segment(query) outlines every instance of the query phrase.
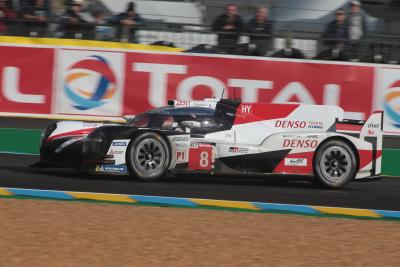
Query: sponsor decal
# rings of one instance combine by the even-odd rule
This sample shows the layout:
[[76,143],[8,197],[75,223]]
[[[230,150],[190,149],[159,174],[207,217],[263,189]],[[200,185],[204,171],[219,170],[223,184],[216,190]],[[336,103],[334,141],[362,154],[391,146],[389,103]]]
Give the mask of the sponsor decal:
[[241,114],[251,114],[251,110],[252,106],[250,105],[241,105],[241,109],[239,110],[241,110]]
[[199,144],[197,143],[191,143],[190,147],[193,148],[198,148],[199,146]]
[[99,165],[96,167],[96,171],[100,172],[117,173],[127,173],[127,168],[126,166],[112,165]]
[[375,131],[370,129],[368,129],[367,135],[375,135]]
[[175,148],[187,148],[188,146],[188,144],[186,143],[175,143]]
[[189,101],[180,100],[176,100],[174,103],[175,106],[190,106],[191,102]]
[[117,116],[121,115],[122,97],[123,54],[110,52],[85,51],[64,49],[60,51],[60,59],[62,70],[59,77],[59,84],[60,90],[57,95],[57,104],[56,109],[58,113],[96,115]]
[[185,142],[189,141],[189,137],[187,136],[175,136],[177,137],[173,137],[172,140],[172,141],[177,142]]
[[313,129],[323,129],[323,122],[319,121],[308,121],[308,128]]
[[128,142],[126,141],[113,141],[112,144],[112,146],[127,146]]
[[368,123],[367,126],[367,128],[376,128],[374,129],[379,128],[380,128],[380,124],[370,123]]
[[277,120],[275,123],[275,127],[280,128],[305,128],[307,124],[307,122],[305,121],[300,121],[282,120]]
[[234,153],[247,153],[249,149],[250,148],[235,147],[229,147],[229,152]]
[[307,165],[307,159],[305,158],[285,158],[284,163],[285,166],[297,166],[306,167]]
[[109,155],[120,155],[124,153],[124,151],[120,150],[122,151],[117,150],[113,150],[111,149],[108,154]]
[[177,150],[176,153],[176,161],[179,162],[184,162],[188,161],[186,159],[186,155],[187,155],[186,151],[182,150]]
[[[93,55],[75,63],[67,69],[67,73],[64,78],[64,89],[68,98],[74,103],[74,107],[79,110],[86,110],[95,108],[103,105],[113,98],[116,93],[116,78],[106,58],[98,55]],[[99,80],[96,85],[95,83],[93,88],[83,87],[78,83],[78,79],[89,79],[94,75],[99,76]],[[87,82],[85,86],[89,86]]]
[[317,147],[318,143],[318,141],[317,140],[299,139],[284,139],[283,144],[282,146],[285,148],[313,148]]
[[386,113],[391,120],[392,121],[392,125],[396,127],[396,128],[400,128],[400,103],[399,105],[400,99],[400,80],[398,80],[390,84],[386,90],[384,97],[384,101],[383,105],[385,113]]

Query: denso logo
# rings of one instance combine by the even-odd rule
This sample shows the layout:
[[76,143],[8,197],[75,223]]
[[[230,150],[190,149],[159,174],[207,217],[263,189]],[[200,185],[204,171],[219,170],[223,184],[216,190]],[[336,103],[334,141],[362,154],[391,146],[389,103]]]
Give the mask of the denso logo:
[[296,139],[284,139],[283,143],[283,147],[288,148],[313,148],[317,147],[318,143],[318,141],[316,140],[312,140],[304,139],[306,140]]
[[307,123],[305,122],[307,121],[299,121],[281,120],[277,120],[275,123],[275,127],[280,128],[305,128]]

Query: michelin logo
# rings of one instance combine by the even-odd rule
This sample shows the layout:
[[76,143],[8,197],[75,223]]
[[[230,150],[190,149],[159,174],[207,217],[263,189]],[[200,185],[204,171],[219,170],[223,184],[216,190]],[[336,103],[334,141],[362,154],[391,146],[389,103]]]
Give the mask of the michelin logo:
[[112,146],[127,146],[128,142],[122,141],[113,141],[112,144]]
[[127,168],[126,166],[110,165],[100,165],[95,169],[99,172],[114,173],[127,173]]

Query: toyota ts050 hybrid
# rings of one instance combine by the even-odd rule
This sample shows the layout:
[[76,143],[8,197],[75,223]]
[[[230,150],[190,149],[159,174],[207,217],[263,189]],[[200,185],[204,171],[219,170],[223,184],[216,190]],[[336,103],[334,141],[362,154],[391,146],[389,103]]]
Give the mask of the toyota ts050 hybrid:
[[170,101],[168,106],[154,109],[134,117],[126,117],[126,124],[93,123],[74,121],[64,121],[51,123],[45,129],[42,135],[40,153],[41,161],[35,166],[48,167],[72,167],[84,172],[95,173],[124,174],[146,181],[155,181],[170,173],[198,171],[211,174],[236,173],[281,174],[295,174],[308,175],[327,187],[338,188],[350,181],[378,176],[381,172],[382,122],[383,115],[381,111],[375,112],[365,121],[343,119],[344,112],[340,107],[332,106],[296,104],[245,103],[240,101],[223,99],[219,100],[207,99],[203,101]]

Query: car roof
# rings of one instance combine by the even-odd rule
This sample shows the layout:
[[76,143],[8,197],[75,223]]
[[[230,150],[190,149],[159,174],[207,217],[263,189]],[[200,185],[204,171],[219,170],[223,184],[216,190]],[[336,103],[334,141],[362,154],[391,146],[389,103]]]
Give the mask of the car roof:
[[213,115],[215,114],[215,110],[210,108],[198,107],[177,107],[165,106],[167,107],[162,107],[153,109],[147,112],[149,114],[171,115],[189,115],[193,114],[198,115]]

